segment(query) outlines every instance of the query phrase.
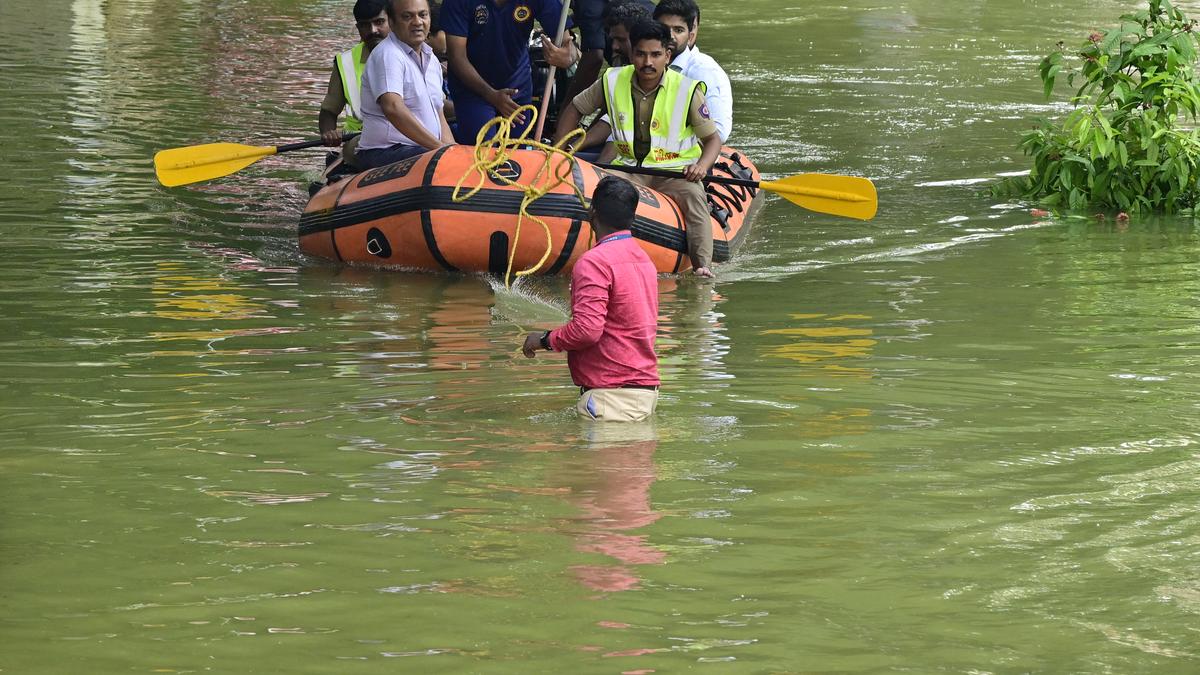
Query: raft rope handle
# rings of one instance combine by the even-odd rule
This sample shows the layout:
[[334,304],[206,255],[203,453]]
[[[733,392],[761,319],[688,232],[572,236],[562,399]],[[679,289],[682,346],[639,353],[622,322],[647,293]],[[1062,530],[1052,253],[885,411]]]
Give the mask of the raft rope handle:
[[[569,183],[585,209],[590,205],[581,190],[569,177],[575,163],[573,142],[587,133],[579,127],[552,145],[527,138],[539,112],[533,105],[523,105],[507,117],[497,116],[484,125],[477,134],[473,154],[473,162],[457,183],[452,194],[452,201],[458,204],[469,199],[481,190],[488,175],[502,184],[520,188],[523,194],[511,243],[504,280],[506,289],[511,289],[511,282],[514,275],[512,269],[524,219],[533,220],[542,226],[546,234],[546,249],[540,260],[530,268],[514,273],[517,278],[533,274],[543,266],[553,252],[553,237],[547,222],[527,211],[530,204],[564,183]],[[528,184],[520,183],[492,171],[509,160],[511,151],[525,145],[545,153],[545,160]],[[530,122],[519,136],[512,138],[512,129],[516,118],[527,110],[532,116]],[[461,194],[463,185],[473,170],[478,173],[478,183],[465,194]],[[560,154],[565,160],[560,162],[550,171],[553,158]],[[491,139],[486,138],[494,126],[495,132]]]

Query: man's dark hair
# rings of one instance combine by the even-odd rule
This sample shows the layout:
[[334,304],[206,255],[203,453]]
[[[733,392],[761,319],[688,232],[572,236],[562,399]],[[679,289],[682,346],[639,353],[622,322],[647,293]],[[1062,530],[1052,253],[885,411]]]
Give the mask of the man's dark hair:
[[652,19],[650,10],[637,0],[614,0],[605,9],[603,17],[604,27],[610,29],[615,26],[622,25],[628,31],[632,30],[633,25],[642,20],[648,20]]
[[388,10],[389,17],[391,13],[390,4],[387,0],[356,0],[353,9],[353,14],[356,22],[368,22],[378,15],[382,11]]
[[616,176],[606,176],[597,185],[592,194],[591,203],[595,218],[602,227],[614,231],[628,229],[632,226],[638,202],[638,192],[630,181]]
[[428,0],[430,15],[430,20],[428,32],[431,36],[443,30],[440,26],[440,20],[441,0]]
[[630,44],[635,48],[642,40],[652,40],[659,41],[662,45],[664,49],[668,49],[672,41],[672,36],[669,28],[663,24],[653,20],[644,20],[636,22],[629,30],[630,34]]
[[657,5],[653,13],[653,19],[658,19],[665,15],[669,15],[678,16],[682,18],[690,30],[695,29],[697,19],[699,15],[699,9],[694,0],[661,0]]

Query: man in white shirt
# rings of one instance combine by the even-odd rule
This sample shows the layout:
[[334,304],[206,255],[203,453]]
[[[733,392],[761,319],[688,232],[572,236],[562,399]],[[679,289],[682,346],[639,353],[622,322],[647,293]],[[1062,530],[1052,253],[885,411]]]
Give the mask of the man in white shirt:
[[704,82],[707,87],[705,96],[711,117],[718,127],[718,133],[723,143],[729,138],[733,123],[733,103],[732,90],[729,78],[717,62],[694,46],[699,16],[699,9],[694,0],[662,0],[657,4],[652,18],[669,27],[675,44],[673,49],[675,57],[670,66],[690,79]]
[[452,135],[443,112],[442,67],[427,42],[430,14],[428,0],[395,0],[386,7],[393,32],[373,50],[367,63],[362,85],[363,132],[357,153],[358,163],[365,168],[378,167],[415,156],[453,142]]

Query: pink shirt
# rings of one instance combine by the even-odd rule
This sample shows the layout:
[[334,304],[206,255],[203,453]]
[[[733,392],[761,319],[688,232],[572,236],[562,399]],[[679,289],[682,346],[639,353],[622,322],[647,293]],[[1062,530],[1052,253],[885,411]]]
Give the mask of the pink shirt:
[[633,239],[628,229],[607,236],[580,257],[573,269],[571,321],[550,333],[549,342],[554,351],[568,351],[568,364],[575,385],[591,388],[614,388],[627,384],[660,385],[654,344],[657,331],[658,302],[656,269],[646,254]]

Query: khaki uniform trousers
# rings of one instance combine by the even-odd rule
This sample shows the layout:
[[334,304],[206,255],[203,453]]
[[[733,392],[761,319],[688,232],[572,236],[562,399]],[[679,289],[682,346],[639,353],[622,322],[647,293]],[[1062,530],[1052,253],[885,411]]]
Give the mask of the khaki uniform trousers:
[[671,178],[623,173],[622,175],[631,181],[657,191],[671,198],[680,207],[685,219],[689,255],[693,268],[711,266],[713,247],[713,233],[706,193],[702,182],[692,182],[682,178]]
[[584,391],[577,401],[577,410],[580,415],[595,421],[639,422],[648,419],[655,411],[659,392],[653,389],[621,388],[605,389],[598,388]]

